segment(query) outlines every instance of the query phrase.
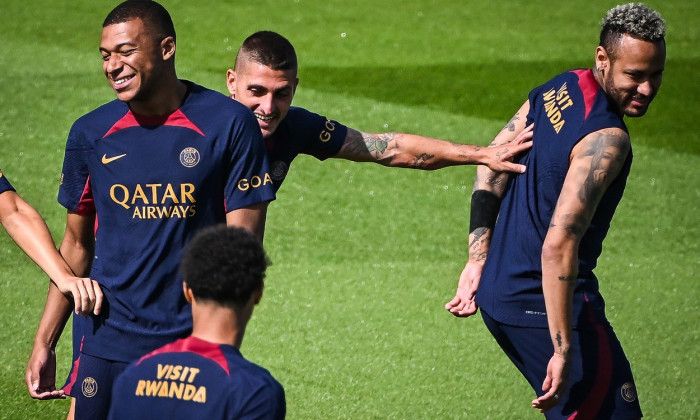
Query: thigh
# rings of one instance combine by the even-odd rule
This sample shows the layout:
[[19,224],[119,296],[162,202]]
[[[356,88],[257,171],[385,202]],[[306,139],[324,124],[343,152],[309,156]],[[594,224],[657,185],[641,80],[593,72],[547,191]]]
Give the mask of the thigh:
[[102,419],[107,418],[110,404],[113,384],[116,378],[126,367],[128,363],[106,360],[81,353],[74,366],[72,373],[73,377],[71,395],[75,400],[75,420],[92,419]]
[[[548,420],[571,418],[572,414],[578,419],[624,419],[641,418],[642,414],[637,396],[630,365],[619,342],[607,320],[595,315],[591,309],[584,322],[579,322],[580,328],[572,332],[571,355],[569,385],[566,392],[562,395],[560,404],[545,414]],[[530,384],[538,397],[544,393],[541,388],[545,378],[548,364],[553,352],[553,347],[548,329],[511,326],[502,324],[494,320],[482,311],[482,316],[488,329],[506,354]]]

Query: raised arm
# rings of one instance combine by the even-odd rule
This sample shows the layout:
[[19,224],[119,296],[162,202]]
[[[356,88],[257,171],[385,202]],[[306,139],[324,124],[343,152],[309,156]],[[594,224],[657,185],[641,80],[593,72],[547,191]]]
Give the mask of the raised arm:
[[515,140],[506,145],[491,145],[494,147],[485,147],[474,145],[460,144],[411,134],[397,133],[388,133],[378,134],[366,133],[349,128],[342,149],[333,157],[360,162],[375,162],[385,166],[410,168],[428,170],[433,170],[455,165],[480,164],[486,165],[494,171],[507,171],[521,173],[525,170],[525,166],[511,162],[514,156],[532,146],[528,140],[532,137],[531,130],[522,132]]
[[[55,389],[55,348],[67,321],[73,308],[73,302],[60,292],[54,283],[50,283],[46,304],[35,337],[33,349],[28,364],[25,378],[29,393],[33,398],[42,399],[64,398],[63,392]],[[86,216],[69,212],[67,217],[65,234],[60,247],[61,253],[73,271],[80,276],[87,276],[90,270],[90,266],[94,253],[94,216]]]
[[605,129],[588,135],[578,143],[572,152],[570,160],[570,166],[554,211],[542,250],[542,284],[550,333],[554,349],[554,353],[548,365],[547,375],[542,387],[546,393],[532,402],[533,407],[545,411],[556,405],[558,397],[567,387],[570,339],[572,324],[573,293],[578,273],[578,248],[582,237],[587,230],[594,213],[604,193],[620,171],[630,150],[629,136],[621,129]]
[[40,214],[17,194],[13,191],[6,191],[0,195],[0,222],[13,240],[50,278],[64,295],[72,298],[76,313],[86,315],[95,310],[98,314],[102,295],[96,283],[87,278],[76,277],[69,266],[59,253],[56,248],[49,230]]
[[[495,171],[485,166],[478,166],[471,201],[469,236],[468,242],[469,250],[469,256],[468,261],[460,276],[455,297],[445,305],[446,310],[458,317],[467,317],[475,314],[477,310],[475,295],[480,281],[480,277],[485,263],[492,234],[500,208],[501,201],[509,175],[505,173]],[[507,149],[510,145],[519,141],[521,132],[531,131],[532,127],[526,128],[526,116],[529,110],[529,102],[525,102],[508,123],[495,138],[490,147],[499,147]]]

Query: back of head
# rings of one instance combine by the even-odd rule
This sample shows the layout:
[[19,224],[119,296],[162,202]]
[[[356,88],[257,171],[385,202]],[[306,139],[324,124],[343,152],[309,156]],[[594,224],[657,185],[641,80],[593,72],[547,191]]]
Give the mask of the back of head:
[[627,3],[629,4],[620,5],[608,11],[601,23],[600,46],[604,47],[611,57],[615,58],[615,50],[624,35],[628,35],[637,39],[650,42],[655,42],[664,41],[666,27],[664,20],[658,12],[647,7],[641,3]]
[[249,60],[261,64],[274,70],[292,70],[296,73],[298,66],[295,50],[291,43],[285,38],[279,34],[271,31],[259,31],[249,36],[242,45],[238,53],[236,60],[235,69],[239,70],[239,66],[244,57]]
[[187,245],[182,259],[180,268],[183,280],[192,291],[194,299],[212,301],[224,306],[239,307],[248,302],[253,292],[261,287],[269,261],[257,236],[244,229],[221,225],[201,230]]
[[163,6],[156,2],[151,0],[127,0],[117,6],[108,14],[103,23],[103,28],[110,25],[124,22],[135,19],[140,19],[148,30],[153,32],[155,38],[159,41],[167,37],[172,36],[175,41],[176,35],[173,22],[169,13]]

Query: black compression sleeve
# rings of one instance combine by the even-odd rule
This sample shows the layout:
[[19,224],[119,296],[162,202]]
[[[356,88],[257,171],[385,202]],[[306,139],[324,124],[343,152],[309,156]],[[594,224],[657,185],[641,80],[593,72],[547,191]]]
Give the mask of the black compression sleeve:
[[474,232],[475,229],[484,227],[490,229],[494,228],[499,211],[501,202],[500,198],[492,192],[483,190],[477,190],[473,192],[471,199],[471,208],[469,233]]

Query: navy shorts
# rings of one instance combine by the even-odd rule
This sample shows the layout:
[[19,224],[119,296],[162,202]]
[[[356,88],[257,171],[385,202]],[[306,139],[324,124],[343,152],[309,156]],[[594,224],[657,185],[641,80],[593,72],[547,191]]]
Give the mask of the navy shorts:
[[[642,414],[629,362],[611,326],[605,319],[601,319],[589,308],[586,320],[580,320],[577,329],[572,332],[571,343],[571,364],[568,389],[561,397],[558,405],[545,413],[547,420],[574,418],[578,420],[589,419],[601,420],[606,419],[632,419],[641,418]],[[554,350],[548,328],[519,327],[501,324],[481,310],[485,324],[500,346],[528,381],[538,397],[543,395],[542,385],[546,376],[547,367]]]
[[74,363],[66,384],[63,389],[66,393],[75,399],[75,420],[100,419],[107,419],[111,400],[112,386],[117,377],[128,366],[127,362],[112,361],[92,356],[81,352]]

